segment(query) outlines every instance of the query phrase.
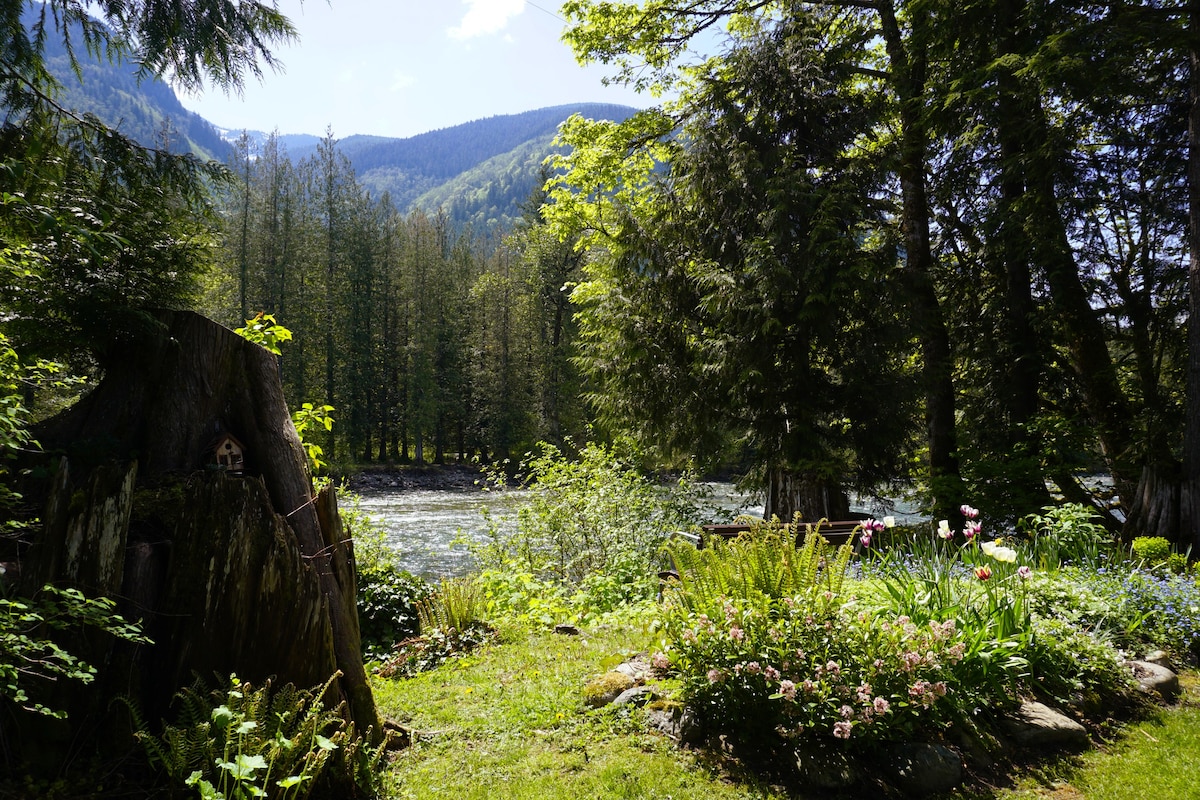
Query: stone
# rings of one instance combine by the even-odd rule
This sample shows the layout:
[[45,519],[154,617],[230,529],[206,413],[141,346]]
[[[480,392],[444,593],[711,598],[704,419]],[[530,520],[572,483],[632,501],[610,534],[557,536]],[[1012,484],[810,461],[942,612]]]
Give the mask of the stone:
[[798,774],[805,785],[814,789],[834,791],[848,790],[860,781],[860,775],[853,759],[840,749],[817,747],[806,747],[795,751],[795,761]]
[[576,636],[582,635],[579,628],[573,625],[567,624],[557,624],[554,628],[554,633],[561,635]]
[[648,726],[683,744],[697,745],[703,741],[703,729],[690,709],[677,707],[666,708],[650,708],[645,711],[645,718]]
[[1013,715],[1002,720],[1002,727],[1016,745],[1027,747],[1048,747],[1081,748],[1086,747],[1088,743],[1087,731],[1081,724],[1058,711],[1038,702],[1025,702]]
[[629,705],[635,705],[640,706],[659,698],[657,691],[653,687],[647,686],[635,686],[626,690],[619,695],[612,701],[612,705],[618,706]]
[[627,675],[635,681],[640,683],[648,679],[651,675],[652,667],[648,659],[643,655],[638,655],[628,661],[622,663],[615,667],[614,671]]
[[624,692],[636,685],[636,681],[628,675],[614,670],[606,673],[592,680],[584,687],[583,694],[585,702],[593,708],[599,708],[611,703]]
[[928,743],[904,743],[891,746],[885,751],[881,766],[886,780],[909,796],[922,797],[951,791],[963,781],[963,761],[958,752],[944,745]]
[[1126,661],[1125,665],[1130,668],[1139,686],[1139,690],[1146,694],[1157,694],[1166,702],[1173,702],[1180,692],[1180,685],[1178,677],[1173,671],[1157,663],[1146,661]]

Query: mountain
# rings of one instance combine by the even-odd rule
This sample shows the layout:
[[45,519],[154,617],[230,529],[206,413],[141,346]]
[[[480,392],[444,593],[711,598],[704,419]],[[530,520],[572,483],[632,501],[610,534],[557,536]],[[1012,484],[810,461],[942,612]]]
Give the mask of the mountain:
[[[90,60],[82,46],[77,51],[83,81],[73,72],[68,54],[60,36],[52,34],[45,38],[45,64],[62,86],[56,101],[67,108],[82,113],[91,113],[124,135],[144,145],[168,149],[177,153],[191,153],[202,159],[224,160],[231,149],[218,130],[200,116],[184,108],[171,87],[159,79],[138,80],[136,64],[115,64]],[[27,9],[25,17],[27,24],[32,24],[33,12]],[[75,32],[73,40],[80,43],[81,36]]]
[[[339,140],[336,146],[350,161],[361,184],[377,198],[388,192],[394,205],[403,211],[444,209],[454,224],[471,224],[479,230],[505,229],[520,216],[520,209],[540,183],[545,158],[553,151],[552,141],[561,122],[575,113],[598,119],[624,120],[637,110],[621,105],[585,103],[544,108],[517,114],[490,117],[405,138],[355,135]],[[170,86],[158,80],[136,80],[136,66],[90,61],[82,63],[83,81],[76,79],[60,41],[47,36],[47,65],[64,87],[59,101],[68,108],[93,114],[141,144],[160,147],[165,143],[174,152],[191,152],[199,157],[226,160],[232,152],[231,144],[245,132],[253,147],[268,139],[265,132],[218,128],[181,105]],[[292,160],[298,162],[314,154],[321,137],[308,134],[279,135],[279,142]]]

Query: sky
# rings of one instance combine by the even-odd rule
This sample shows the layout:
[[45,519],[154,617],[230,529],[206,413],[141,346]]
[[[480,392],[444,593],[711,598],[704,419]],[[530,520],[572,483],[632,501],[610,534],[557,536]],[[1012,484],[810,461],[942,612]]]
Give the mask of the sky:
[[241,97],[211,89],[196,97],[177,90],[184,105],[218,127],[322,135],[330,126],[336,139],[356,134],[406,137],[482,118],[578,102],[602,102],[647,107],[654,101],[625,87],[604,87],[602,78],[613,71],[601,65],[581,68],[560,38],[566,23],[557,15],[559,0],[375,0],[279,0],[279,9],[293,21],[299,40],[273,50],[284,66],[282,73],[265,70],[261,80],[249,79]]

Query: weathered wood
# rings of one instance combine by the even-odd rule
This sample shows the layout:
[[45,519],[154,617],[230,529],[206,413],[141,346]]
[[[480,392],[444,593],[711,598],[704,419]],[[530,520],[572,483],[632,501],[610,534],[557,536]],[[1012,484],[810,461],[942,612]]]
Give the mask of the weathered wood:
[[[172,694],[198,676],[235,673],[254,682],[268,677],[310,688],[340,671],[331,700],[348,700],[349,717],[360,731],[382,731],[361,658],[352,548],[340,522],[332,489],[315,497],[305,453],[289,417],[274,355],[197,314],[163,311],[158,335],[127,345],[91,395],[35,431],[44,448],[60,457],[57,474],[45,490],[44,529],[23,554],[22,576],[28,586],[47,581],[121,599],[127,616],[144,619],[154,645],[143,648],[98,641],[86,658],[105,667],[97,690],[71,704],[72,724],[79,727],[110,713],[105,705],[114,695],[133,698],[153,722],[164,717]],[[237,477],[209,467],[209,446],[224,432],[245,446],[244,471]]]

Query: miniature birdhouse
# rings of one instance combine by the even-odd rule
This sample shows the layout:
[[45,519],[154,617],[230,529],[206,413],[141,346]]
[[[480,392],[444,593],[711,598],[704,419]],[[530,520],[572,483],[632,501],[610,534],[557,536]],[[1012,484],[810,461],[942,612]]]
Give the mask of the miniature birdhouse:
[[240,472],[244,469],[245,457],[244,445],[230,433],[222,433],[217,439],[212,447],[212,459],[210,463],[217,469],[226,470],[232,472]]

